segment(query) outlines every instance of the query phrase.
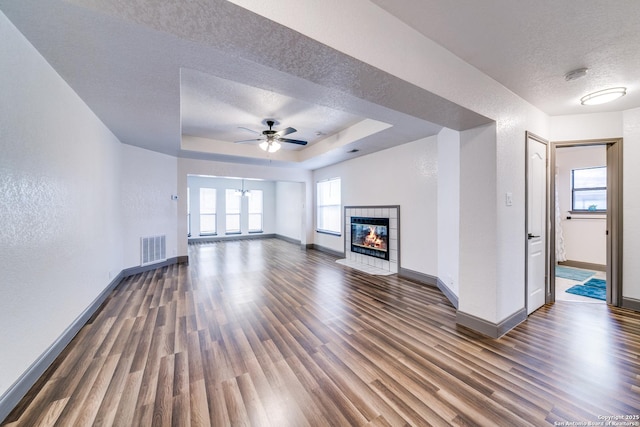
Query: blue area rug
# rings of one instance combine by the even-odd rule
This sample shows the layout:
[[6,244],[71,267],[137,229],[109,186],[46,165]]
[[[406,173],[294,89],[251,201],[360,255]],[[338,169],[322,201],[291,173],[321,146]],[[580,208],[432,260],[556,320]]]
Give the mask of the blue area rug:
[[598,288],[602,289],[606,289],[606,280],[593,278],[584,283],[584,286],[589,286]]
[[591,279],[583,285],[576,285],[566,290],[567,293],[578,295],[601,300],[606,300],[606,281],[601,279]]
[[570,268],[572,267],[559,266],[557,265],[555,268],[556,277],[582,282],[596,274],[592,271]]

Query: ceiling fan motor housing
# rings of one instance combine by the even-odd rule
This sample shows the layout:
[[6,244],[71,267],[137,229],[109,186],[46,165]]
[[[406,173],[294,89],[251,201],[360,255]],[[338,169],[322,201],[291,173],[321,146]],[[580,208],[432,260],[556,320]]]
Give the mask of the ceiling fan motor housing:
[[267,120],[266,123],[269,127],[269,129],[262,132],[268,139],[273,139],[275,133],[276,134],[278,132],[271,129],[274,124],[274,121],[272,120]]

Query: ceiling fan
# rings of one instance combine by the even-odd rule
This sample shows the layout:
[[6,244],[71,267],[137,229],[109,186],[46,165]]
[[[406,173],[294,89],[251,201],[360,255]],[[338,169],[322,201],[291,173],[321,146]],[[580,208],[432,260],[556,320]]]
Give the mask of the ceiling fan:
[[[275,120],[268,119],[263,122],[270,128],[261,132],[262,137],[258,138],[238,141],[235,143],[240,143],[258,141],[262,141],[259,145],[261,149],[270,153],[278,151],[281,147],[281,142],[291,143],[305,146],[309,142],[300,140],[285,138],[282,137],[298,131],[294,128],[290,127],[277,131],[271,128],[276,124]],[[242,127],[241,128],[257,134],[261,134],[260,133],[248,128]]]

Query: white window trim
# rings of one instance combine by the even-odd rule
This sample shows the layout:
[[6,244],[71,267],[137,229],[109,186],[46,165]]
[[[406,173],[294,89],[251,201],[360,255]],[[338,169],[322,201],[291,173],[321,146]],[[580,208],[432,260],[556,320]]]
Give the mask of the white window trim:
[[[249,226],[248,233],[260,233],[264,231],[264,192],[261,190],[252,190],[249,196],[248,211],[248,224],[252,224],[251,223],[251,215],[260,215],[260,229],[253,229]],[[261,201],[260,206],[261,207],[260,211],[253,212],[251,209],[252,205],[251,200],[256,194],[260,194]]]
[[[242,203],[241,196],[235,194],[235,189],[225,189],[225,235],[231,235],[242,234]],[[230,193],[233,197],[237,197],[240,203],[238,212],[229,212],[229,208],[227,205],[228,196]],[[231,216],[238,216],[238,229],[229,230],[229,223],[228,218]]]
[[[318,181],[316,183],[316,232],[326,234],[341,236],[342,232],[342,221],[341,202],[342,204],[341,195],[341,177],[337,177]],[[325,204],[321,205],[319,200],[320,192],[320,185],[330,183],[334,181],[338,181],[340,194],[338,203],[329,204]],[[338,230],[326,229],[319,227],[320,212],[321,208],[325,208],[326,207],[337,207],[337,214]]]
[[605,180],[605,187],[583,187],[575,188],[573,179],[575,171],[590,169],[604,169],[606,172],[607,166],[598,166],[594,167],[589,167],[577,168],[571,169],[571,213],[586,214],[604,214],[608,211],[605,209],[598,209],[594,210],[584,209],[575,209],[575,192],[588,191],[604,191],[606,196],[607,189]]
[[[199,236],[212,236],[217,235],[217,199],[218,195],[217,189],[209,187],[200,187],[199,196],[199,204],[200,208],[198,213],[199,215]],[[214,212],[207,212],[203,213],[201,208],[202,202],[202,189],[213,190],[214,200]],[[207,231],[203,232],[201,225],[203,216],[213,216],[214,220],[213,223],[214,227],[214,231]]]

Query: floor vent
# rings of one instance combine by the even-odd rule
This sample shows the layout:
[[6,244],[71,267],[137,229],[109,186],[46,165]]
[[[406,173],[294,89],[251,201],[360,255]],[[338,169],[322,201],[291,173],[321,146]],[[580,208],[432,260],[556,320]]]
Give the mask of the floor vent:
[[166,260],[166,235],[161,235],[159,236],[141,237],[141,266],[142,266],[159,262]]

